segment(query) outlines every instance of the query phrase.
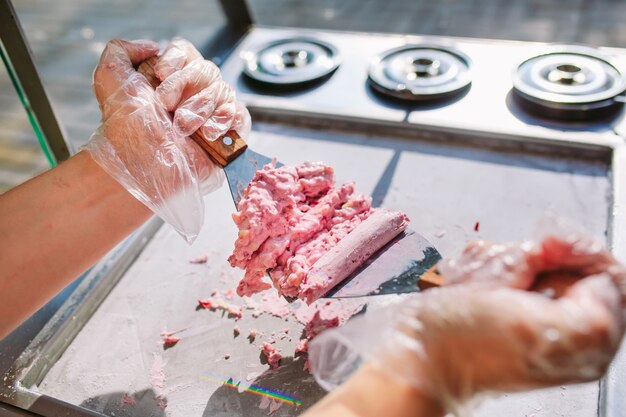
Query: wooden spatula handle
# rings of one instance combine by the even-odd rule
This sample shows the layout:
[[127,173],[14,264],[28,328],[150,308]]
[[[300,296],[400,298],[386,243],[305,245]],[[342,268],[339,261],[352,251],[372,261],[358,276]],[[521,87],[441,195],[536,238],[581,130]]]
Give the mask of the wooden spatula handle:
[[[190,136],[197,144],[203,148],[216,163],[222,167],[225,167],[244,151],[247,147],[246,142],[233,130],[228,131],[226,134],[213,141],[207,139],[199,129]],[[159,57],[154,56],[141,63],[136,70],[144,75],[155,90],[161,82],[156,75],[154,67]]]
[[439,272],[436,265],[434,265],[421,276],[418,281],[418,285],[421,290],[425,290],[430,288],[444,286],[443,277]]

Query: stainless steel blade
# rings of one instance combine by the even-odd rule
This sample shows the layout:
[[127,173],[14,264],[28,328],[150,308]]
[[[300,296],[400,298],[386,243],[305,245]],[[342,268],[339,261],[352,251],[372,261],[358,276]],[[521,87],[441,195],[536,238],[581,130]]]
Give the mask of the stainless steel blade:
[[387,294],[399,294],[419,291],[418,282],[420,277],[441,259],[441,255],[433,245],[415,231],[408,229],[375,254],[362,267],[336,287],[331,290],[324,298],[345,298]]
[[[243,195],[245,189],[254,177],[257,170],[261,169],[265,165],[272,162],[272,158],[265,156],[254,151],[249,147],[233,161],[227,165],[224,169],[229,187],[235,206],[237,206]],[[284,165],[278,162],[276,164],[277,167]]]

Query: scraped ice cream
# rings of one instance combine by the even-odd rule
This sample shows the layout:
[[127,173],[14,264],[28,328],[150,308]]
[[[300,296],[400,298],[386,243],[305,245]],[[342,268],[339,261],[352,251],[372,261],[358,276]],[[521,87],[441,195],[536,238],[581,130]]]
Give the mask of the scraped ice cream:
[[162,344],[164,349],[166,349],[174,346],[180,341],[180,337],[178,337],[168,333],[164,334],[162,334],[163,339],[162,340]]
[[279,366],[282,356],[278,350],[278,349],[273,346],[270,342],[264,342],[262,345],[262,351],[266,358],[271,368],[275,368]]
[[[335,186],[333,169],[324,163],[306,163],[295,167],[285,166],[278,168],[270,163],[258,171],[246,190],[233,217],[239,232],[233,253],[229,259],[231,266],[244,269],[246,273],[236,289],[239,296],[249,296],[275,286],[280,295],[300,298],[310,303],[327,293],[330,289],[349,276],[375,252],[404,230],[409,220],[403,213],[371,208],[371,198],[356,191],[353,181]],[[272,283],[265,278],[268,271]]]
[[301,286],[299,297],[310,303],[321,297],[329,290],[352,274],[369,258],[406,228],[409,220],[403,213],[384,210],[377,210],[365,220],[314,263],[308,273],[305,281]]
[[210,297],[206,299],[202,299],[198,300],[198,304],[199,308],[213,310],[211,311],[221,310],[226,312],[229,316],[234,318],[237,320],[243,316],[243,312],[241,307],[234,304],[224,301],[220,296],[218,291],[214,291]]

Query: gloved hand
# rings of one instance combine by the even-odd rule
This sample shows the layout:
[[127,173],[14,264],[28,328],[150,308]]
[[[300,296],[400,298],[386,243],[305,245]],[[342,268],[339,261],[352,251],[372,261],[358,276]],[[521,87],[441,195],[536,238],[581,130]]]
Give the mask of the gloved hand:
[[168,111],[175,112],[174,124],[180,134],[189,135],[200,128],[207,140],[214,140],[231,130],[235,130],[242,138],[247,138],[251,129],[250,115],[245,107],[240,103],[236,101],[234,90],[220,78],[219,69],[211,62],[203,59],[199,52],[186,40],[176,37],[165,49],[155,67],[155,71],[162,83],[156,90],[158,98]]
[[[209,61],[205,61],[190,43],[176,38],[165,50],[157,63],[158,75],[163,82],[155,92],[144,76],[134,69],[144,60],[159,53],[159,46],[155,42],[114,40],[107,44],[94,73],[93,86],[102,114],[102,123],[85,147],[97,163],[139,200],[172,226],[191,244],[201,229],[204,219],[203,195],[218,188],[223,180],[223,173],[194,141],[187,137],[200,126],[214,139],[232,128],[245,138],[250,132],[250,119],[246,109],[236,102],[232,89],[222,81],[217,67]],[[169,112],[175,112],[174,123]]]
[[354,319],[342,327],[324,332],[311,342],[308,353],[311,369],[319,383],[330,390],[344,381],[365,361],[392,377],[414,387],[432,398],[449,412],[458,413],[469,399],[482,392],[522,390],[599,379],[607,369],[622,340],[626,324],[626,271],[603,246],[580,233],[561,233],[544,237],[538,244],[499,245],[483,242],[471,243],[457,260],[442,261],[438,267],[446,282],[456,284],[414,295],[394,306],[380,309]]

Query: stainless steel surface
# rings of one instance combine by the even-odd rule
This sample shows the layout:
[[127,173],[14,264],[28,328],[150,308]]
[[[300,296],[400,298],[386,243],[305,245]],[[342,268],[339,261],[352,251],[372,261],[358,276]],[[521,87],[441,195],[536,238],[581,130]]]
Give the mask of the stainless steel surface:
[[455,96],[471,84],[471,61],[469,57],[461,52],[452,48],[432,44],[434,45],[407,45],[387,51],[374,58],[369,67],[369,80],[372,87],[383,94],[402,99],[423,101]]
[[7,404],[0,403],[0,416],[5,417],[38,417],[37,415]]
[[[460,39],[429,39],[457,47],[472,58],[476,75],[468,94],[445,106],[401,106],[387,103],[372,95],[367,84],[367,64],[374,55],[402,44],[427,41],[419,37],[382,36],[347,33],[305,33],[333,42],[345,57],[344,64],[324,83],[308,91],[281,93],[256,90],[242,79],[241,51],[295,34],[292,30],[261,28],[252,31],[223,66],[224,79],[237,85],[239,97],[250,105],[255,121],[249,143],[254,150],[292,165],[307,160],[322,160],[335,167],[338,181],[355,179],[359,190],[372,194],[376,205],[403,210],[412,218],[411,228],[418,230],[446,256],[458,253],[467,241],[479,238],[509,241],[533,237],[537,223],[549,211],[568,217],[611,246],[617,258],[626,262],[626,152],[621,115],[610,122],[563,124],[530,117],[510,103],[511,70],[540,45]],[[253,383],[302,399],[302,407],[284,405],[273,414],[281,417],[299,413],[324,394],[302,369],[302,358],[291,358],[302,324],[264,315],[254,319],[247,309],[239,323],[243,336],[233,336],[233,320],[212,311],[195,311],[196,302],[213,291],[233,288],[242,274],[225,263],[238,231],[228,217],[233,209],[228,189],[224,187],[208,199],[206,218],[216,220],[204,229],[191,249],[167,226],[161,229],[93,314],[89,299],[74,329],[80,330],[73,339],[50,332],[56,350],[39,349],[38,356],[65,351],[46,373],[37,367],[18,367],[16,382],[24,381],[7,401],[28,406],[63,402],[107,415],[230,416],[265,416],[269,410],[259,408],[260,398],[241,389]],[[601,384],[593,383],[508,395],[483,403],[477,416],[527,416],[531,414],[616,417],[624,415],[622,392],[626,357],[620,355]],[[286,327],[293,338],[276,341],[287,358],[279,369],[271,371],[260,361],[259,342]],[[180,343],[163,351],[160,332],[182,330]],[[368,297],[366,314],[400,296]],[[266,334],[252,345],[243,337],[253,327]],[[122,405],[123,394],[135,394],[136,406]],[[203,254],[209,258],[205,265],[189,264],[189,260]],[[160,367],[164,374],[163,388],[152,376]],[[242,383],[238,391],[223,384],[229,378]],[[168,406],[159,408],[155,390],[159,391]]]
[[254,80],[272,85],[291,86],[300,84],[309,83],[330,75],[341,64],[341,59],[337,50],[332,44],[312,37],[297,37],[277,40],[264,45],[256,50],[250,50],[243,52],[242,56],[245,62],[244,73]]
[[[191,249],[168,228],[163,227],[44,378],[37,389],[48,396],[117,416],[157,412],[150,376],[157,355],[164,359],[166,409],[161,413],[173,416],[219,415],[240,416],[266,415],[258,397],[224,387],[222,381],[229,379],[264,386],[301,398],[305,405],[298,409],[285,405],[274,415],[285,416],[299,412],[323,394],[308,376],[301,372],[302,360],[286,359],[284,368],[271,372],[259,359],[259,345],[233,336],[233,326],[238,323],[244,336],[249,328],[257,328],[267,336],[285,327],[296,337],[303,327],[298,323],[265,316],[255,319],[247,312],[239,322],[208,311],[195,311],[196,300],[205,297],[215,288],[222,290],[234,287],[241,274],[225,263],[236,235],[235,225],[226,219],[233,209],[228,190],[223,187],[207,205],[207,218],[224,219],[206,228]],[[364,132],[363,126],[353,125],[350,130],[312,129],[273,123],[262,123],[257,120],[250,141],[250,146],[267,155],[280,154],[285,163],[294,164],[306,159],[323,160],[336,167],[338,180],[355,179],[360,190],[371,193],[396,153],[400,153],[383,202],[383,206],[405,210],[412,219],[412,227],[420,231],[446,255],[459,251],[466,241],[479,237],[501,240],[518,240],[532,235],[534,226],[548,207],[581,223],[598,238],[603,238],[607,229],[611,190],[609,154],[600,152],[595,160],[555,156],[550,151],[555,145],[546,144],[545,152],[535,153],[513,148],[501,151],[488,146],[477,146],[461,137],[455,145],[433,142],[423,135],[400,137]],[[598,383],[531,394],[519,394],[498,402],[497,411],[508,410],[508,415],[524,415],[525,411],[544,404],[554,412],[564,410],[571,416],[595,416],[599,391]],[[184,329],[182,340],[174,348],[164,351],[159,344],[161,331]],[[144,398],[141,408],[120,406],[120,398],[125,393],[133,393]],[[287,357],[292,356],[295,339],[276,343]],[[189,258],[208,253],[207,265],[190,265]],[[250,372],[263,372],[249,382],[245,379]],[[477,219],[482,223],[479,234],[472,230]],[[368,298],[376,301],[388,296]]]
[[[20,408],[47,416],[46,410],[50,411],[51,403],[57,404],[54,409],[66,410],[72,407],[55,399],[50,399],[29,388],[39,383],[50,367],[63,353],[68,344],[81,329],[84,323],[98,307],[151,237],[163,223],[159,218],[153,217],[147,223],[112,250],[82,277],[76,287],[69,292],[65,291],[48,304],[63,303],[53,311],[51,318],[47,312],[50,308],[46,305],[28,321],[28,329],[20,328],[2,340],[3,349],[0,353],[0,373],[3,377],[0,386],[0,402],[11,404]],[[26,337],[28,344],[18,357],[11,347],[22,345]]]
[[419,291],[418,282],[420,277],[441,259],[441,255],[431,243],[412,229],[408,229],[383,247],[352,275],[324,296],[324,298],[346,298],[392,294],[403,294]]
[[272,159],[258,153],[247,147],[242,154],[224,168],[228,184],[235,206],[237,206],[243,195],[243,192],[255,175],[256,171],[272,161]]
[[[325,120],[371,120],[378,124],[385,122],[436,132],[451,132],[492,137],[549,139],[565,143],[596,143],[614,140],[616,131],[622,132],[625,126],[623,114],[618,114],[610,120],[564,123],[534,116],[523,109],[513,100],[511,74],[518,65],[530,56],[541,53],[548,45],[539,43],[425,36],[384,35],[338,32],[320,32],[298,29],[257,28],[233,51],[233,55],[223,66],[225,80],[236,87],[239,96],[255,113],[288,114],[298,117],[303,113]],[[372,58],[388,50],[409,43],[432,43],[454,47],[472,58],[472,85],[468,92],[458,100],[434,105],[405,105],[386,101],[376,96],[367,85],[367,68]],[[310,90],[289,93],[262,91],[247,83],[242,75],[243,62],[235,56],[273,40],[297,36],[316,36],[334,44],[343,56],[343,63],[326,82]],[[609,48],[599,48],[603,53],[613,56],[615,65],[622,67],[626,61],[624,50]]]
[[33,121],[33,128],[37,131],[41,130],[44,134],[46,143],[50,150],[56,164],[70,157],[70,151],[62,128],[58,121],[36,67],[25,36],[10,0],[0,0],[0,46],[8,57],[12,68],[7,68],[8,72],[13,70],[18,77],[20,86],[25,94],[29,108],[25,109],[28,113],[32,109]]

